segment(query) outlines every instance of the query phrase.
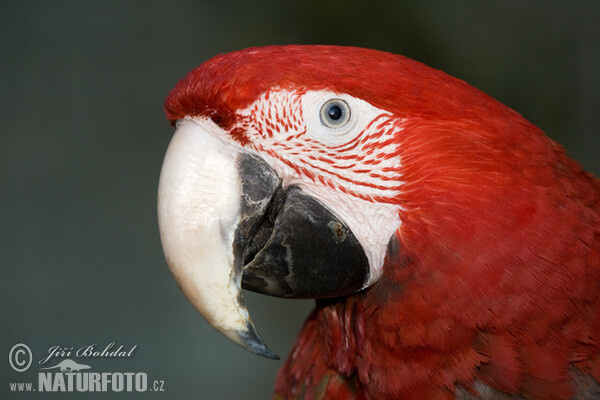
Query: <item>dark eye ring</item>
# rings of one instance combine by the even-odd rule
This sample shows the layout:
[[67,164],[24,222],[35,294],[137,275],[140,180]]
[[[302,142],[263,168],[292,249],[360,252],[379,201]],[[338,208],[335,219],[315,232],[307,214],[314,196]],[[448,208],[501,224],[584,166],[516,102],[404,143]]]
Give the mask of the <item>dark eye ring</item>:
[[323,104],[320,111],[320,118],[322,123],[326,126],[330,128],[335,129],[340,128],[344,126],[349,122],[350,118],[350,109],[348,105],[344,100],[338,99],[332,99]]

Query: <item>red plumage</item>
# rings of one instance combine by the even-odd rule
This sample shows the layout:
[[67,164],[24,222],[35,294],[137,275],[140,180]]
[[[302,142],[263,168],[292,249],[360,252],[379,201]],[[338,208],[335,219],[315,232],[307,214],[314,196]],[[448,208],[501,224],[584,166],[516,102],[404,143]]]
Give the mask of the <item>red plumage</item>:
[[498,391],[540,400],[567,399],[588,386],[587,373],[600,382],[600,183],[566,155],[564,150],[518,114],[462,81],[403,57],[373,50],[328,46],[283,46],[252,49],[216,57],[196,69],[177,85],[166,101],[167,116],[173,122],[188,115],[209,116],[227,130],[237,123],[236,111],[248,106],[263,93],[274,88],[312,90],[325,89],[358,97],[405,120],[404,129],[396,137],[403,187],[396,200],[402,225],[397,234],[398,249],[387,254],[382,278],[366,290],[346,298],[317,302],[317,309],[310,315],[288,360],[278,374],[275,398],[338,399],[441,399],[466,398],[481,392],[480,382]]

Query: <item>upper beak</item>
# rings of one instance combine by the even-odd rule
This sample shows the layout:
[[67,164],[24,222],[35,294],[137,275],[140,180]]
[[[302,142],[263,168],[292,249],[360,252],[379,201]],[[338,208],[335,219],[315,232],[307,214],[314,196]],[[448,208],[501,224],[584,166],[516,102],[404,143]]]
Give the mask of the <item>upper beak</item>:
[[160,178],[158,198],[158,215],[161,238],[168,265],[186,297],[211,325],[240,346],[267,358],[279,359],[264,343],[254,327],[242,297],[241,286],[265,294],[286,297],[317,298],[341,296],[362,289],[369,277],[368,260],[358,241],[343,222],[318,202],[305,194],[298,187],[282,188],[280,178],[263,160],[240,147],[225,141],[223,131],[209,119],[186,119],[178,121],[177,129],[165,156]]

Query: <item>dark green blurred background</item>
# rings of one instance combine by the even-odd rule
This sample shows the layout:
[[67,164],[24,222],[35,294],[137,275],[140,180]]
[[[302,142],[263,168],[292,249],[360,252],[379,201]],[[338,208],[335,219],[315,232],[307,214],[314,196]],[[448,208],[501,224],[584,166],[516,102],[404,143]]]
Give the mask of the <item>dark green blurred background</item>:
[[[10,394],[8,382],[37,381],[38,360],[54,345],[81,347],[88,344],[138,346],[132,359],[88,359],[93,371],[145,371],[151,379],[165,380],[165,393],[138,393],[137,398],[264,399],[270,395],[275,373],[281,363],[263,359],[242,350],[212,330],[184,299],[164,263],[156,222],[156,189],[162,158],[173,131],[165,119],[161,103],[172,86],[190,70],[215,54],[257,45],[295,43],[323,43],[365,46],[403,54],[466,80],[521,113],[564,145],[589,171],[600,174],[600,1],[494,1],[360,2],[356,0],[264,1],[224,2],[178,1],[17,1],[0,3],[0,100],[1,130],[0,153],[0,204],[1,320],[0,353],[3,359],[0,398],[57,398],[61,396]],[[285,358],[312,303],[245,295],[257,326],[272,349]],[[6,360],[12,344],[26,342],[34,353],[34,366],[22,375],[13,371]],[[85,392],[68,398],[125,398],[133,395],[94,395]]]

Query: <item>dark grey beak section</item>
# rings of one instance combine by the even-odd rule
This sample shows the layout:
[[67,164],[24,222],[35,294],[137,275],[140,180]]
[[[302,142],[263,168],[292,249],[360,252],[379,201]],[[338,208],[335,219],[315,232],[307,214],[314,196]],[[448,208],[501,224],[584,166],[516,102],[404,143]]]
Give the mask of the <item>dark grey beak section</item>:
[[304,193],[300,188],[293,186],[283,190],[275,173],[264,161],[254,155],[240,154],[238,161],[242,183],[242,217],[235,234],[234,246],[235,264],[242,266],[242,288],[277,297],[298,298],[327,298],[343,296],[361,290],[369,278],[369,265],[367,257],[357,239],[345,224],[317,201]]

